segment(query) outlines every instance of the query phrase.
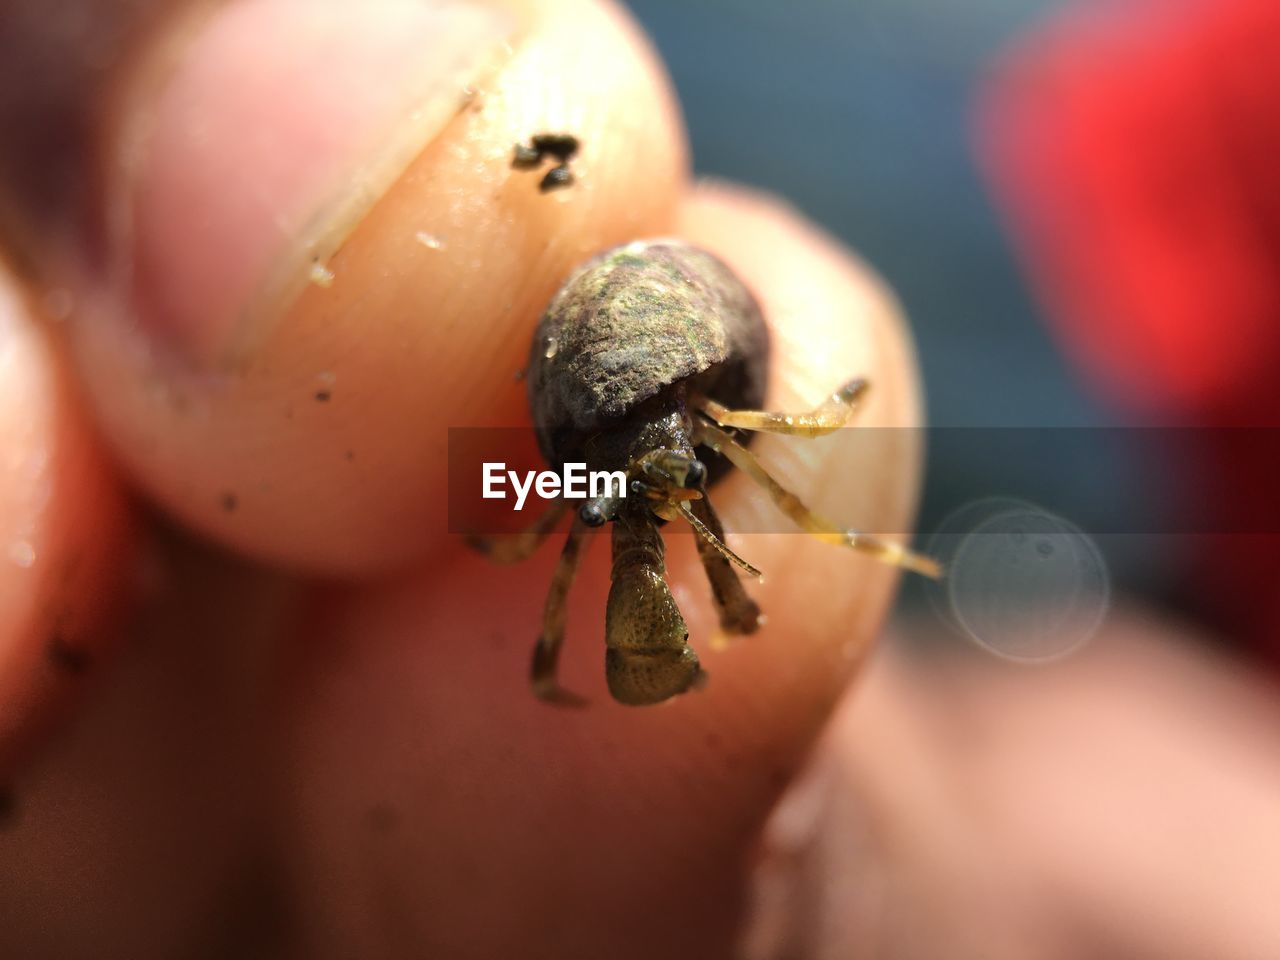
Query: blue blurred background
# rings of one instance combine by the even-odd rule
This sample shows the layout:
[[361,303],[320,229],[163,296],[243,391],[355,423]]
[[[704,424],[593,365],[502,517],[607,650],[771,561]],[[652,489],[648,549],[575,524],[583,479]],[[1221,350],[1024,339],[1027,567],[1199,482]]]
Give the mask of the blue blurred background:
[[1076,387],[1036,315],[974,165],[968,127],[972,95],[985,65],[1013,34],[1056,5],[1042,0],[804,0],[785,4],[756,0],[634,0],[630,7],[652,35],[674,79],[684,109],[698,173],[727,177],[777,192],[852,246],[884,274],[902,299],[917,334],[933,425],[1072,426],[1099,423],[1099,414]]
[[[685,112],[697,174],[726,177],[778,193],[852,247],[886,277],[903,302],[917,339],[932,427],[1084,428],[1072,439],[1073,461],[1065,471],[1061,458],[1015,458],[997,465],[963,454],[963,443],[933,444],[920,520],[921,542],[960,504],[990,495],[1030,499],[1086,526],[1102,547],[1117,586],[1150,594],[1164,593],[1169,553],[1150,537],[1118,534],[1149,531],[1133,466],[1114,456],[1088,456],[1090,429],[1111,425],[1107,412],[1086,395],[1056,346],[1032,299],[976,166],[971,134],[972,107],[986,67],[1014,36],[1061,5],[1049,0],[804,0],[785,4],[756,0],[633,0],[629,6],[652,37],[672,74]],[[906,602],[920,600],[918,587],[907,589]]]

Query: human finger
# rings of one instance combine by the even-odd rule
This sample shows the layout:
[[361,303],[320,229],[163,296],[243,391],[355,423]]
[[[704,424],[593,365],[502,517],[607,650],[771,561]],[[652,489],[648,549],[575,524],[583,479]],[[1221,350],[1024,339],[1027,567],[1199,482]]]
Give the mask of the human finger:
[[[669,535],[669,579],[710,678],[707,688],[643,710],[612,704],[604,687],[601,637],[609,568],[606,544],[594,544],[571,598],[562,683],[592,700],[587,711],[557,709],[532,698],[527,664],[555,551],[549,548],[524,567],[496,568],[469,554],[398,581],[327,596],[308,624],[282,705],[285,756],[291,757],[280,820],[309,955],[366,955],[410,942],[450,955],[700,957],[727,953],[739,919],[745,857],[768,810],[797,765],[882,621],[892,590],[895,571],[801,535],[776,532],[731,538],[768,573],[766,584],[748,586],[770,619],[760,632],[717,654],[708,647],[717,625],[691,538]],[[898,427],[909,438],[920,409],[906,326],[883,285],[832,241],[780,205],[735,189],[711,187],[696,194],[680,212],[680,233],[723,256],[750,281],[770,317],[776,345],[768,402],[787,408],[814,403],[854,372],[868,376],[879,390],[860,415],[869,427]],[[906,530],[919,462],[909,441],[879,463],[861,463],[856,451],[814,442],[787,459],[804,495],[859,515],[876,529]],[[767,510],[763,496],[737,477],[710,491],[729,523]],[[759,446],[770,459],[801,440]]]
[[[73,304],[68,330],[89,403],[124,469],[162,507],[207,535],[259,558],[329,574],[369,574],[428,554],[445,536],[446,428],[522,419],[522,391],[513,374],[525,363],[522,332],[566,272],[589,252],[633,236],[667,231],[687,175],[683,136],[666,80],[639,32],[617,8],[585,0],[477,3],[388,0],[373,4],[245,0],[166,18],[113,64],[92,121],[100,131],[82,156],[53,155],[50,167],[74,167],[85,209],[54,208],[52,227],[32,212],[22,178],[8,182],[9,235],[39,282]],[[537,173],[511,169],[513,143],[548,130],[573,133],[581,141],[572,188],[544,194]]]
[[78,403],[62,350],[6,270],[0,264],[0,450],[0,576],[0,809],[4,808],[8,786],[18,764],[56,713],[82,696],[114,645],[114,622],[137,583],[136,528],[123,491]]
[[858,693],[843,703],[806,773],[771,818],[755,880],[748,958],[950,955],[959,958],[1118,956],[1141,958],[1252,957],[1274,954],[1280,935],[1270,897],[1280,855],[1280,822],[1273,799],[1280,785],[1274,696],[1258,678],[1205,652],[1205,640],[1146,612],[1122,610],[1086,650],[1070,660],[1037,670],[944,654],[879,656]]

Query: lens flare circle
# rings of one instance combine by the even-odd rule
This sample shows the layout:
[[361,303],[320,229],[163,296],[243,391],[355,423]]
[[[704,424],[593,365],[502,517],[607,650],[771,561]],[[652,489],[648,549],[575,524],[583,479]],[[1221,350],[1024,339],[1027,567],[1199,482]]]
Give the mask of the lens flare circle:
[[1046,662],[1069,655],[1094,636],[1105,618],[1110,603],[1110,579],[1105,560],[1095,542],[1077,526],[1031,503],[999,499],[971,503],[949,516],[930,543],[930,552],[944,562],[946,577],[930,594],[936,610],[964,635],[988,651],[1008,659],[1025,662]]

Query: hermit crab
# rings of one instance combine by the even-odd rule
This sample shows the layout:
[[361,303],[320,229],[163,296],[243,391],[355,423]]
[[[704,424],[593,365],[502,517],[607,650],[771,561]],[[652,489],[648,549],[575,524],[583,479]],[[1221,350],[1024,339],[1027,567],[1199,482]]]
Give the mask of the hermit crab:
[[[810,413],[790,414],[761,411],[770,341],[758,302],[733,272],[712,254],[676,239],[635,241],[599,254],[576,270],[553,298],[535,331],[526,373],[528,398],[542,455],[555,470],[570,462],[626,474],[626,487],[580,502],[550,586],[532,664],[532,687],[538,697],[563,704],[582,701],[557,683],[556,668],[564,634],[566,598],[577,569],[587,529],[612,523],[612,580],[605,621],[606,677],[611,696],[625,705],[655,704],[697,686],[703,675],[684,620],[666,583],[661,524],[686,521],[698,535],[698,548],[724,632],[747,635],[758,628],[760,613],[733,567],[758,577],[759,571],[730,550],[706,488],[731,466],[745,472],[804,530],[824,540],[865,552],[881,561],[936,577],[936,564],[893,543],[842,528],[811,511],[769,474],[747,447],[752,430],[816,438],[845,426],[868,385],[864,379],[850,380]],[[511,538],[478,541],[493,558],[507,563],[525,558],[549,535],[570,504],[561,498],[528,530]],[[699,460],[699,447],[711,452]]]

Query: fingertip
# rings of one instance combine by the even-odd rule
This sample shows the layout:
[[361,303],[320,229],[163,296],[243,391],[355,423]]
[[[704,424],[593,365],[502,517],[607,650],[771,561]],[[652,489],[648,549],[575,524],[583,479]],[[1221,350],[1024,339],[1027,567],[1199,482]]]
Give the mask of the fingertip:
[[110,657],[114,643],[113,624],[134,576],[135,533],[131,514],[115,474],[81,412],[60,353],[47,329],[39,328],[10,278],[0,271],[0,448],[6,452],[0,463],[0,661],[0,779],[9,774],[59,712],[71,706]]
[[680,211],[678,226],[681,234],[720,255],[742,276],[760,300],[775,342],[770,402],[811,405],[854,376],[865,376],[872,385],[865,405],[860,405],[856,426],[888,424],[916,425],[922,417],[921,392],[909,328],[898,301],[882,277],[866,262],[779,197],[723,180],[700,180]]
[[[151,497],[199,531],[256,557],[316,572],[354,577],[384,572],[440,547],[447,536],[447,428],[525,422],[522,370],[532,327],[560,280],[589,253],[637,235],[667,232],[686,177],[687,160],[677,109],[658,63],[630,20],[614,7],[578,0],[539,5],[502,4],[520,23],[496,67],[434,91],[450,105],[446,121],[389,183],[359,176],[392,148],[367,136],[345,144],[348,160],[338,163],[299,135],[295,106],[308,117],[351,92],[318,69],[303,70],[259,36],[251,46],[272,65],[274,81],[256,98],[235,82],[244,64],[216,51],[204,79],[156,117],[189,126],[192,115],[226,134],[226,142],[204,149],[188,128],[177,140],[153,130],[149,160],[136,168],[138,272],[105,280],[87,299],[75,332],[76,354],[99,416],[122,462]],[[571,187],[546,194],[537,188],[542,172],[512,169],[513,145],[545,131],[571,133],[581,140]],[[306,200],[285,208],[271,192],[314,181],[317,166],[330,170]],[[143,305],[152,318],[137,329],[131,307]],[[358,193],[358,209],[335,198],[334,190]],[[271,3],[259,0],[227,15],[244,16]],[[233,148],[267,139],[270,151]],[[345,101],[331,105],[339,117],[356,108]],[[278,42],[292,56],[296,42],[286,34]]]
[[[611,557],[596,534],[572,591],[558,681],[590,701],[589,711],[561,711],[534,698],[527,669],[556,556],[551,544],[525,566],[498,568],[466,556],[399,584],[349,592],[340,610],[326,610],[324,631],[360,642],[313,645],[294,693],[290,825],[306,903],[317,905],[316,944],[340,936],[356,947],[387,936],[498,955],[544,945],[563,956],[701,956],[725,951],[736,933],[745,859],[766,816],[812,744],[880,626],[892,593],[895,571],[790,530],[766,495],[737,475],[710,490],[736,551],[765,569],[765,581],[745,584],[768,618],[758,631],[717,652],[718,623],[692,534],[673,521],[663,529],[671,590],[709,677],[705,687],[643,709],[610,702],[604,672],[604,633]],[[769,403],[791,410],[814,404],[856,374],[887,383],[878,404],[862,410],[860,424],[910,430],[917,425],[916,387],[904,325],[884,289],[835,244],[778,205],[720,189],[698,194],[681,215],[682,234],[725,258],[757,291],[776,335]],[[764,437],[754,446],[773,464],[792,449],[786,472],[798,491],[839,518],[903,531],[911,514],[918,461],[909,442],[877,461],[823,441]],[[636,901],[656,910],[657,921],[634,928]],[[391,892],[371,910],[358,893],[367,886]],[[565,903],[589,904],[565,927]],[[440,864],[468,863],[466,871],[440,870]],[[615,934],[623,926],[634,932],[621,944]],[[658,903],[680,915],[669,923]],[[357,877],[342,867],[357,861]]]
[[[762,306],[772,337],[767,407],[788,412],[808,411],[853,377],[865,377],[871,386],[849,427],[819,439],[759,434],[750,448],[770,473],[809,506],[839,525],[900,540],[910,531],[920,481],[922,404],[909,327],[889,288],[863,261],[777,198],[731,184],[704,181],[680,211],[681,234],[724,258],[752,289]],[[772,718],[791,717],[796,748],[814,733],[842,688],[866,655],[892,600],[898,571],[841,547],[822,542],[800,530],[750,478],[736,472],[709,493],[735,549],[765,573],[761,582],[746,584],[767,618],[759,631],[707,659],[715,679],[708,692],[724,687],[722,704],[726,712],[767,701]],[[691,537],[669,537],[671,576],[693,596],[686,616],[704,637],[715,632],[715,620]]]

